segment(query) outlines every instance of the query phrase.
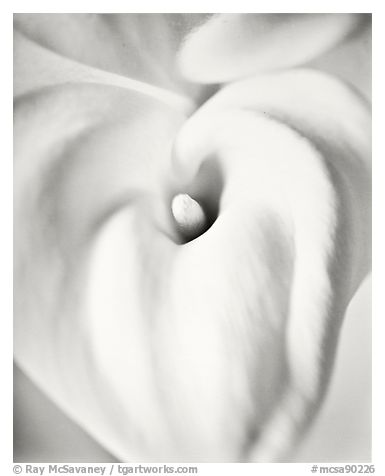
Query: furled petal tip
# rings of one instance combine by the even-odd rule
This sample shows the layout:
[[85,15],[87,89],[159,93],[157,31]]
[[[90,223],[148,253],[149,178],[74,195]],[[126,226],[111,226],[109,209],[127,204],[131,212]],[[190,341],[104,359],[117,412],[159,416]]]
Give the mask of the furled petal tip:
[[283,69],[306,63],[333,47],[364,23],[365,16],[356,14],[223,14],[215,16],[188,36],[179,54],[179,69],[188,80],[204,83],[226,82],[251,75],[259,72]]

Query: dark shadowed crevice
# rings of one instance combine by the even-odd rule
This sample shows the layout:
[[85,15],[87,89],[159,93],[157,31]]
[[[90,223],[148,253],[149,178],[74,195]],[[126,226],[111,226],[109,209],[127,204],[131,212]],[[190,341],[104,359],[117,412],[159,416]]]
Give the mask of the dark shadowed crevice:
[[[182,217],[183,223],[177,221],[173,214],[173,221],[176,231],[178,244],[185,244],[198,238],[204,234],[215,223],[220,211],[220,200],[223,188],[223,176],[217,161],[212,158],[203,162],[198,171],[191,184],[175,192],[170,200],[170,210],[172,209],[175,199],[179,195],[188,196],[192,202],[192,206],[186,207],[186,213],[182,213]],[[195,220],[195,224],[191,222]]]

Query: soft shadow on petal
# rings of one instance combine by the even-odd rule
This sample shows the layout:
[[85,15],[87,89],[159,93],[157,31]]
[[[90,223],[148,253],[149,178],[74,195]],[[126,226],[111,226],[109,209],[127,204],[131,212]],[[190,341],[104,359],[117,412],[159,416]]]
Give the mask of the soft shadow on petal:
[[63,462],[84,463],[91,461],[95,463],[101,463],[116,462],[116,460],[99,445],[79,426],[56,406],[52,399],[48,397],[46,393],[39,388],[15,365],[13,374],[14,390],[14,400],[13,404],[14,418],[14,462],[23,462],[38,463],[42,461],[49,463],[59,461]]
[[175,55],[185,35],[207,19],[210,15],[204,14],[84,14],[22,13],[14,15],[15,28],[32,41],[62,56],[85,65],[164,88],[181,92],[188,90],[195,93],[200,89],[187,84],[178,74],[175,63]]
[[[14,125],[15,185],[14,211],[15,241],[15,358],[18,365],[54,402],[92,435],[113,451],[117,445],[114,439],[121,429],[121,409],[107,401],[98,385],[98,370],[93,363],[92,349],[87,340],[90,333],[83,311],[88,261],[91,245],[106,220],[123,207],[132,208],[144,224],[143,231],[151,236],[161,225],[166,232],[169,227],[167,214],[161,205],[168,202],[164,197],[173,140],[185,116],[175,109],[141,93],[111,86],[86,83],[52,86],[18,97],[15,103]],[[131,240],[144,236],[135,234]],[[126,427],[122,431],[132,431]]]
[[126,89],[130,92],[137,92],[165,103],[187,114],[195,107],[192,100],[184,95],[143,82],[95,68],[79,63],[49,50],[30,40],[15,30],[14,37],[14,98],[18,96],[50,86],[78,83],[83,84],[99,84],[113,86]]
[[216,15],[187,37],[179,53],[179,66],[182,73],[188,80],[204,83],[228,82],[261,72],[282,69],[304,64],[330,49],[368,21],[368,16],[356,14],[231,14]]
[[372,62],[371,41],[371,22],[367,20],[367,24],[361,29],[331,50],[320,56],[312,60],[306,67],[326,72],[338,78],[351,85],[359,91],[370,101],[371,99],[371,66]]
[[353,260],[355,269],[352,281],[352,293],[356,289],[370,267],[370,243],[371,195],[371,116],[370,105],[366,99],[340,81],[326,74],[306,69],[300,69],[273,74],[268,74],[249,79],[227,86],[192,117],[199,124],[199,115],[212,110],[217,112],[237,108],[248,111],[253,110],[286,124],[314,143],[323,154],[333,179],[341,176],[342,185],[351,201],[349,206],[354,213],[355,221],[355,234],[352,242],[356,243],[357,258]]

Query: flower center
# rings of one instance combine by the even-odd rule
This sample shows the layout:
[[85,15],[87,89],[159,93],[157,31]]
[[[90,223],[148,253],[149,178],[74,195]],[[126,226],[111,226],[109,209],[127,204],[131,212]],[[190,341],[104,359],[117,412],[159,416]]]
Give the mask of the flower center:
[[223,180],[222,173],[216,160],[206,160],[200,167],[193,181],[176,191],[171,201],[170,206],[171,212],[178,235],[178,240],[180,244],[184,244],[194,240],[205,233],[215,222],[218,216],[223,185]]
[[207,218],[203,207],[195,200],[187,194],[177,194],[172,201],[171,207],[172,213],[180,233],[184,242],[190,241],[201,235],[207,228]]

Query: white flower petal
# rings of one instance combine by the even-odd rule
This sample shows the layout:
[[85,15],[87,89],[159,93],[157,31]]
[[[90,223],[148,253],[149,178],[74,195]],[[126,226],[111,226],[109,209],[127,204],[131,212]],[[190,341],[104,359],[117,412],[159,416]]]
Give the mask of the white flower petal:
[[[250,250],[247,261],[251,277],[247,278],[247,267],[243,266],[244,275],[237,275],[238,284],[243,291],[239,293],[239,310],[235,317],[238,327],[249,321],[247,312],[252,306],[240,304],[250,293],[246,291],[266,267],[263,257],[269,255],[269,251],[257,244],[256,235],[270,221],[281,226],[271,234],[264,232],[272,254],[282,252],[278,245],[284,246],[286,260],[291,266],[268,264],[278,279],[290,279],[290,288],[266,291],[261,284],[254,290],[263,306],[265,322],[259,322],[258,305],[251,311],[259,333],[283,313],[284,319],[277,327],[286,327],[282,361],[275,361],[275,366],[287,369],[288,380],[284,383],[281,400],[273,404],[266,421],[258,423],[259,432],[249,456],[256,461],[282,461],[314,416],[326,390],[333,362],[340,326],[348,303],[370,267],[370,114],[366,102],[335,79],[311,71],[299,70],[253,78],[224,88],[193,116],[179,134],[176,149],[177,165],[189,180],[206,160],[216,157],[223,172],[224,188],[221,202],[222,216],[229,217],[234,214],[234,232],[239,240],[250,240],[248,247],[244,242],[242,250]],[[261,365],[259,385],[254,397],[257,409],[262,403],[263,388],[274,388],[263,379],[273,376],[271,369],[264,371]],[[287,305],[269,315],[267,309],[277,303],[285,303],[285,294]],[[271,355],[279,356],[279,335],[273,338],[277,346]],[[237,262],[232,262],[227,269],[237,273]],[[222,259],[225,263],[233,258],[229,250]],[[255,337],[256,349],[265,345]],[[256,360],[248,362],[250,375]],[[270,396],[270,402],[277,393],[275,388]],[[234,238],[232,250],[237,246]]]
[[[251,79],[225,88],[182,126],[188,112],[185,102],[154,87],[84,66],[19,37],[16,44],[17,97],[15,107],[15,353],[17,363],[66,413],[122,461],[235,461],[239,460],[276,461],[282,459],[314,415],[326,388],[340,326],[347,303],[368,269],[370,118],[365,103],[340,83],[315,72],[297,71]],[[179,247],[171,212],[172,197],[191,190],[219,206],[219,216],[205,234]],[[210,173],[203,167],[214,163]]]
[[14,15],[14,28],[30,40],[60,56],[87,66],[180,93],[187,90],[192,95],[199,95],[202,88],[186,84],[176,70],[175,55],[185,35],[207,18],[208,14],[84,14],[22,13]]
[[[120,423],[105,411],[103,403],[97,396],[101,389],[95,374],[99,371],[90,361],[91,349],[86,341],[91,329],[85,324],[84,307],[84,289],[91,243],[106,220],[124,205],[136,203],[140,210],[146,210],[151,202],[158,203],[165,193],[162,187],[167,170],[173,139],[185,117],[177,111],[161,102],[137,92],[104,85],[88,84],[55,86],[22,96],[16,101],[14,133],[15,177],[15,358],[17,363],[54,402],[95,437],[101,431],[115,450],[114,435],[110,428],[119,429]],[[156,213],[143,213],[155,229],[154,220],[161,221]]]
[[216,83],[227,82],[261,72],[286,68],[306,63],[333,47],[367,20],[358,14],[231,14],[219,14],[212,18],[190,34],[185,41],[179,53],[179,66],[182,73],[188,80],[204,83]]
[[[171,110],[140,95],[105,86],[64,86],[21,98],[17,104],[15,131],[16,185],[15,189],[16,261],[15,353],[18,364],[62,409],[121,460],[236,461],[250,457],[262,462],[280,460],[308,423],[324,394],[340,325],[346,305],[367,268],[365,257],[368,206],[367,174],[368,112],[356,97],[337,82],[316,73],[303,71],[283,74],[275,78],[258,78],[223,90],[186,123],[177,140],[172,169],[171,144],[181,121]],[[201,165],[211,158],[216,160],[223,177],[219,216],[211,228],[199,238],[181,247],[173,239],[166,207],[172,205],[164,191],[174,183],[190,184]],[[329,94],[320,114],[310,95],[316,84]]]
[[37,44],[16,31],[14,35],[14,97],[33,92],[39,89],[57,85],[74,84],[99,84],[113,86],[126,89],[130,92],[138,92],[163,102],[181,110],[186,114],[193,110],[194,104],[191,99],[181,94],[140,81],[108,72],[82,64],[61,56]]

